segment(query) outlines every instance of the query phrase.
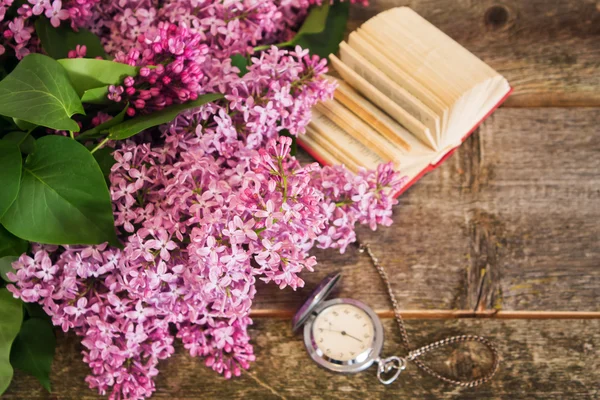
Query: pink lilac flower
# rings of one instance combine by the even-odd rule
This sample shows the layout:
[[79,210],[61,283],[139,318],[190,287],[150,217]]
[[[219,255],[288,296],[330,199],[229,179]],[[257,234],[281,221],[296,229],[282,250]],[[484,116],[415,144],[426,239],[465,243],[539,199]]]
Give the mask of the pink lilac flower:
[[173,24],[160,22],[156,29],[151,30],[138,37],[139,43],[139,48],[132,48],[127,53],[121,52],[116,53],[115,61],[141,67],[139,75],[135,77],[127,77],[122,86],[110,86],[109,91],[109,99],[118,102],[126,102],[132,106],[128,110],[129,116],[134,115],[138,112],[149,113],[159,110],[172,104],[183,103],[197,98],[203,91],[201,84],[205,75],[203,65],[209,50],[208,46],[202,42],[202,35],[192,33],[184,27],[179,27]]
[[[115,2],[84,0],[55,1],[37,0],[18,8],[23,24],[16,20],[4,21],[4,45],[20,56],[39,49],[31,23],[30,16],[49,13],[60,22],[68,9],[71,27],[88,27],[98,34],[116,61],[139,67],[139,74],[109,87],[108,99],[129,106],[126,114],[151,113],[172,104],[189,102],[204,93],[223,93],[226,98],[183,113],[171,123],[123,142],[113,142],[115,163],[109,178],[115,223],[124,249],[107,246],[50,246],[35,244],[30,255],[24,253],[14,265],[16,272],[9,290],[27,302],[40,302],[55,324],[82,337],[83,359],[91,369],[87,384],[112,398],[146,398],[153,394],[158,362],[173,355],[173,341],[178,337],[192,356],[203,357],[207,366],[227,377],[237,376],[255,359],[248,331],[250,310],[256,291],[256,279],[295,289],[304,285],[299,273],[315,268],[316,260],[309,252],[314,246],[344,250],[355,240],[355,224],[368,224],[372,229],[391,223],[392,195],[404,183],[388,164],[355,175],[340,166],[301,165],[290,153],[291,139],[279,136],[283,132],[301,136],[310,119],[313,104],[332,97],[335,87],[323,78],[327,63],[299,47],[284,50],[273,46],[263,52],[254,52],[254,46],[289,40],[314,0],[269,1],[247,0],[220,2],[197,0],[191,2],[142,0],[122,0]],[[231,65],[230,55],[239,53],[251,56],[247,74],[240,77],[239,70]],[[99,111],[91,119],[91,128],[112,118]],[[85,57],[85,45],[68,52],[70,57]],[[9,5],[10,0],[0,0],[0,4]]]
[[68,53],[68,58],[84,58],[86,55],[87,51],[87,47],[84,45],[76,45],[76,47],[74,50],[70,50]]
[[[247,331],[256,279],[295,289],[305,284],[298,275],[303,269],[312,270],[317,261],[308,252],[313,245],[343,249],[354,239],[354,223],[389,225],[392,205],[396,202],[389,196],[403,183],[387,164],[376,171],[352,174],[342,167],[320,167],[316,164],[301,166],[297,160],[289,155],[291,139],[285,137],[270,140],[256,151],[241,147],[227,159],[212,151],[195,130],[180,132],[167,129],[164,133],[165,143],[156,145],[141,141],[127,141],[115,150],[116,163],[110,177],[116,224],[124,245],[123,251],[107,246],[34,246],[33,257],[22,255],[14,265],[16,272],[8,277],[17,282],[8,289],[25,301],[41,303],[56,325],[81,335],[85,360],[93,373],[86,379],[90,386],[115,398],[144,398],[153,393],[157,362],[172,355],[174,337],[180,338],[191,355],[204,357],[207,366],[228,377],[240,374],[254,359]],[[144,179],[131,180],[145,168]],[[242,169],[244,179],[239,178],[236,169]],[[135,194],[133,202],[125,193]],[[168,326],[176,327],[175,335]]]
[[66,10],[62,9],[62,0],[54,0],[50,8],[46,9],[45,15],[50,19],[52,26],[56,27],[60,26],[61,20],[64,20],[70,17],[70,13]]
[[72,28],[76,29],[90,23],[92,19],[92,9],[100,0],[58,0],[27,0],[20,3],[14,14],[7,16],[7,12],[15,0],[0,0],[0,31],[2,35],[0,39],[0,53],[5,53],[8,49],[20,60],[32,51],[37,52],[41,51],[39,39],[34,33],[34,23],[36,18],[48,18],[53,27],[59,27],[63,21],[68,21]]

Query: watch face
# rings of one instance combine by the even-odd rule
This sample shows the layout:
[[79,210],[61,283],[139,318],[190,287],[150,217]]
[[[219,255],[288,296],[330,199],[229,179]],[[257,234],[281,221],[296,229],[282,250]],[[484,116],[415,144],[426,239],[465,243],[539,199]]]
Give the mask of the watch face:
[[355,359],[363,353],[368,352],[372,349],[374,338],[374,327],[373,322],[366,312],[354,305],[348,304],[336,304],[328,307],[321,311],[315,319],[313,325],[313,336],[317,346],[322,353],[330,359],[342,361],[347,361]]
[[375,313],[367,305],[352,299],[333,299],[322,303],[312,311],[312,315],[304,325],[304,336],[306,348],[312,359],[320,365],[333,371],[350,373],[361,371],[369,367],[379,356],[383,343],[383,329],[380,321]]

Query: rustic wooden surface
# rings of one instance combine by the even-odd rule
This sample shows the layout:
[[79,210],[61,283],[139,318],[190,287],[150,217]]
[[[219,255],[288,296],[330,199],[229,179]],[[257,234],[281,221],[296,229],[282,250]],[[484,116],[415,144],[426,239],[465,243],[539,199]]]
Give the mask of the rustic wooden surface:
[[[600,136],[599,132],[600,108],[503,108],[495,112],[472,137],[467,140],[456,154],[406,192],[394,212],[394,225],[372,232],[361,228],[362,240],[371,243],[373,249],[386,265],[402,309],[455,310],[489,309],[529,311],[600,311],[600,242]],[[302,275],[307,282],[306,290],[282,291],[272,285],[260,285],[257,308],[294,310],[314,285],[327,274],[337,270],[344,272],[341,295],[358,298],[378,309],[389,309],[389,303],[380,280],[367,257],[350,248],[343,256],[332,250],[314,252],[320,262],[316,272]]]
[[[451,334],[470,333],[494,337],[504,360],[495,381],[477,389],[450,388],[422,374],[413,364],[403,372],[399,381],[389,386],[381,385],[376,378],[374,369],[352,376],[338,375],[324,371],[308,360],[300,337],[291,334],[289,321],[278,319],[258,319],[252,330],[258,359],[250,371],[238,378],[227,381],[203,365],[202,361],[186,354],[182,346],[178,346],[176,355],[159,366],[161,372],[157,378],[157,391],[153,398],[162,399],[360,399],[368,398],[431,399],[449,398],[456,399],[597,399],[600,394],[600,320],[572,321],[566,330],[563,321],[555,320],[528,321],[470,320],[438,321],[411,321],[408,331],[414,345],[423,345]],[[84,383],[87,370],[78,353],[80,346],[74,336],[59,339],[56,359],[52,377],[54,399],[99,399]],[[446,375],[467,379],[480,373],[480,368],[473,368],[474,364],[488,365],[489,359],[476,347],[457,347],[427,357],[434,367]],[[18,373],[12,386],[3,398],[10,399],[51,399],[33,378]],[[400,353],[401,349],[392,319],[385,319],[384,324],[388,340],[384,349],[387,354]]]
[[[407,191],[394,211],[394,226],[374,232],[361,228],[360,235],[387,265],[398,300],[407,317],[408,332],[416,346],[448,336],[463,333],[486,335],[498,344],[504,359],[496,380],[478,389],[460,390],[424,376],[411,365],[400,381],[386,388],[377,382],[374,369],[354,376],[334,375],[319,369],[309,361],[299,336],[291,335],[289,318],[313,286],[329,272],[341,270],[344,276],[337,295],[357,298],[370,304],[383,316],[386,333],[385,354],[402,353],[384,289],[367,258],[351,248],[344,254],[322,249],[314,252],[320,263],[314,273],[304,273],[307,288],[294,292],[260,284],[255,304],[255,325],[252,330],[258,361],[241,378],[225,381],[179,348],[176,355],[161,365],[155,398],[188,399],[372,398],[467,399],[600,399],[600,141],[600,4],[597,0],[475,0],[372,0],[369,7],[352,6],[350,28],[381,11],[394,6],[408,5],[507,77],[515,89],[513,96],[450,159]],[[53,368],[53,394],[48,396],[34,379],[18,373],[4,399],[99,399],[83,382],[88,370],[82,362],[76,337],[59,335],[59,345]],[[476,362],[485,361],[485,351],[463,347],[427,357],[440,372],[467,379],[482,372]]]
[[539,106],[599,106],[600,102],[598,63],[600,59],[600,47],[597,42],[600,31],[600,3],[596,0],[372,0],[368,9],[353,7],[351,28],[356,27],[372,16],[389,8],[400,6],[409,6],[505,76],[516,89],[507,102],[508,106],[528,107]]

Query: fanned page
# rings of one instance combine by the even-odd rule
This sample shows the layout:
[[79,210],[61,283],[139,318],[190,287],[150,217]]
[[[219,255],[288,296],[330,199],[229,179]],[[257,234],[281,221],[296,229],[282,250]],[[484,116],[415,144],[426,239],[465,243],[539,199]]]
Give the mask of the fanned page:
[[333,100],[318,104],[313,110],[313,117],[300,144],[319,161],[330,164],[343,164],[354,171],[364,168],[372,169],[382,162],[393,162],[396,168],[412,183],[442,160],[466,138],[509,94],[511,89],[506,79],[463,47],[409,8],[401,7],[386,11],[374,17],[350,34],[348,42],[341,42],[339,57],[330,54],[330,63],[341,78]]

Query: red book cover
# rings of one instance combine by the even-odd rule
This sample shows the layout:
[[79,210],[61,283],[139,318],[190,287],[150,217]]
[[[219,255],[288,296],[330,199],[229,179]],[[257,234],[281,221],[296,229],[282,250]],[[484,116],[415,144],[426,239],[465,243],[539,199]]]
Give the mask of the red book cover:
[[[451,156],[459,146],[458,146],[448,151],[436,164],[431,164],[414,177],[413,179],[403,186],[399,192],[394,195],[395,198],[399,196],[427,173],[435,169]],[[479,121],[463,136],[461,143],[465,141],[481,124],[486,119],[509,97],[513,90],[511,87],[510,89],[502,99]],[[310,155],[316,160],[323,165],[327,164],[320,156],[318,153],[302,142],[301,138],[297,138],[297,143]]]

